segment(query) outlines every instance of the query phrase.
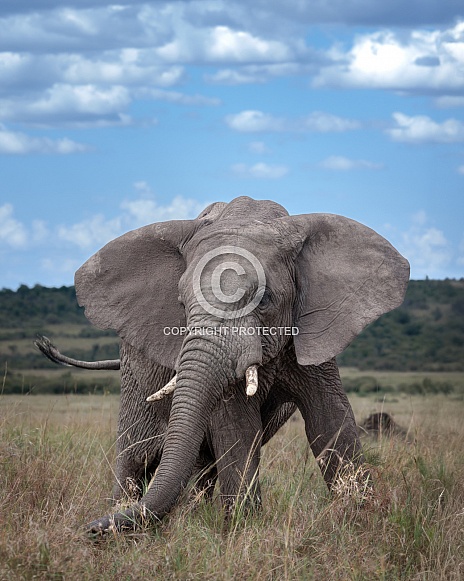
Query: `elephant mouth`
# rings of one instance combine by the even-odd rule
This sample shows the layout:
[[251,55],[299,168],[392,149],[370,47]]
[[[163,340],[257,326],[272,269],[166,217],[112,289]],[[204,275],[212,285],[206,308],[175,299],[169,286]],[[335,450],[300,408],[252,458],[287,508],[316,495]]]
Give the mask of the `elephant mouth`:
[[[249,366],[246,370],[245,374],[246,386],[246,393],[248,397],[254,396],[258,388],[258,365],[254,364]],[[147,397],[146,401],[149,402],[159,401],[169,394],[173,393],[176,388],[177,382],[177,373],[165,386],[153,394]]]

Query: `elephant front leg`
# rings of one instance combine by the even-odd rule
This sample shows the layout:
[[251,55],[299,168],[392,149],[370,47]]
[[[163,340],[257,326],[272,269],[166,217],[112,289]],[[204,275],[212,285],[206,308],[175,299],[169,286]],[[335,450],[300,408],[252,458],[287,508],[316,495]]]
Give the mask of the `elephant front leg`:
[[193,470],[192,477],[194,483],[192,493],[195,499],[204,499],[207,501],[211,501],[213,496],[215,486],[217,479],[217,468],[212,454],[212,450],[210,438],[205,438],[200,450],[200,452]]
[[262,432],[261,418],[258,400],[247,398],[245,392],[245,385],[242,389],[238,388],[233,397],[226,401],[221,402],[214,412],[210,425],[211,443],[216,459],[217,470],[221,493],[221,500],[226,512],[229,514],[237,507],[248,509],[261,506],[261,498],[259,480],[259,467]]
[[355,479],[361,488],[368,485],[370,477],[367,471],[361,468],[364,460],[353,411],[343,388],[335,358],[318,366],[299,366],[295,359],[292,363],[292,373],[282,380],[285,384],[285,389],[292,393],[305,421],[305,429],[308,440],[328,487],[333,488],[335,483],[345,477],[351,481]]

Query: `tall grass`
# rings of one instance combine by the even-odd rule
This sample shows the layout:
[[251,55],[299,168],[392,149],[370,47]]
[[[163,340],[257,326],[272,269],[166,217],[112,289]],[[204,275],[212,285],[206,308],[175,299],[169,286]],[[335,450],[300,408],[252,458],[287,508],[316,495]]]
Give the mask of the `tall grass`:
[[[111,537],[105,542],[93,544],[80,533],[82,524],[110,510],[107,498],[111,493],[117,401],[114,396],[26,397],[3,396],[0,400],[0,579],[95,579],[110,580],[167,579],[242,580],[256,579],[391,580],[459,580],[464,578],[464,403],[440,396],[410,398],[394,403],[395,419],[409,430],[409,442],[397,439],[365,440],[367,459],[375,479],[375,492],[361,503],[345,494],[342,486],[329,496],[305,439],[302,420],[290,421],[264,449],[260,476],[263,500],[262,511],[251,514],[240,509],[226,522],[216,496],[210,504],[187,494],[167,519],[159,525],[137,533]],[[391,408],[367,398],[352,399],[359,419],[368,411]]]

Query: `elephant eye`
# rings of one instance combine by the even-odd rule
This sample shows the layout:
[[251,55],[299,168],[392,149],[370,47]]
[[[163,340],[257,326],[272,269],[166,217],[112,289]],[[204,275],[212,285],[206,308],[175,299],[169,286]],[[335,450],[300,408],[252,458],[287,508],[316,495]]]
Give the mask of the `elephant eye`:
[[271,303],[272,296],[271,292],[267,287],[266,289],[261,300],[259,304],[259,307],[264,309],[265,308]]

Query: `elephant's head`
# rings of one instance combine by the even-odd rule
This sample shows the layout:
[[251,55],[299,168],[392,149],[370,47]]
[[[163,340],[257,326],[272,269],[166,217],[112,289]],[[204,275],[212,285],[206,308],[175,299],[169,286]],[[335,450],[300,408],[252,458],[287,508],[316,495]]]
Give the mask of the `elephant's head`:
[[212,204],[196,219],[153,224],[128,233],[109,243],[83,265],[76,274],[75,284],[78,298],[89,319],[98,327],[115,329],[119,335],[153,361],[177,371],[177,382],[162,461],[153,485],[142,502],[159,517],[169,510],[189,476],[213,409],[228,390],[235,389],[251,366],[265,366],[293,342],[299,365],[318,365],[338,355],[366,325],[402,302],[409,275],[409,264],[387,241],[370,229],[352,220],[335,215],[315,214],[290,216],[279,204],[242,197],[227,203]]

